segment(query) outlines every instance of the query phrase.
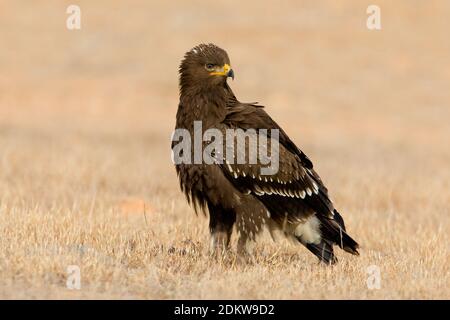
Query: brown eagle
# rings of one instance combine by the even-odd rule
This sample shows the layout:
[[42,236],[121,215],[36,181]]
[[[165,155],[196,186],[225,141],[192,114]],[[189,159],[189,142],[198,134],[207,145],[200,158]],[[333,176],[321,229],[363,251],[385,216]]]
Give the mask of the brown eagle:
[[[267,139],[271,141],[272,137],[268,130],[278,129],[278,170],[273,175],[262,175],[262,163],[234,163],[226,160],[223,152],[213,152],[214,159],[222,160],[211,163],[188,161],[176,164],[176,169],[182,191],[194,208],[209,212],[209,227],[211,235],[211,245],[214,250],[224,250],[228,248],[234,225],[239,234],[238,252],[247,252],[247,242],[254,240],[256,235],[267,227],[271,234],[279,233],[303,245],[325,263],[332,264],[338,262],[332,250],[335,245],[350,253],[358,255],[358,244],[347,234],[344,220],[335,208],[321,179],[314,169],[311,161],[294,143],[283,130],[266,112],[263,107],[254,103],[243,103],[238,100],[227,83],[228,76],[234,78],[234,73],[230,66],[230,60],[226,51],[213,44],[200,44],[186,53],[179,69],[180,100],[176,117],[176,129],[186,130],[193,138],[196,132],[194,122],[201,123],[200,136],[210,129],[215,129],[224,133],[231,129],[240,129],[245,132],[254,129],[267,135]],[[192,160],[195,156],[193,147],[186,158]],[[172,141],[172,149],[175,153],[175,141]],[[201,140],[202,147],[208,142]],[[245,144],[246,152],[250,145]]]

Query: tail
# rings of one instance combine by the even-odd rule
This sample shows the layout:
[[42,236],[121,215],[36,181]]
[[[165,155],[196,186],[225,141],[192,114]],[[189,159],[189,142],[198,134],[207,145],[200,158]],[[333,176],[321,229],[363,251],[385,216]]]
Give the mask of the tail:
[[332,219],[326,217],[320,216],[318,217],[321,222],[321,229],[322,237],[335,244],[345,251],[355,255],[359,255],[358,249],[359,245],[351,236],[347,234],[343,218],[335,208],[334,213],[334,218]]
[[330,265],[337,263],[338,261],[333,251],[333,245],[336,245],[345,251],[355,255],[359,255],[358,249],[359,247],[358,243],[346,233],[345,225],[342,216],[334,209],[334,216],[332,219],[321,216],[317,216],[320,222],[321,241],[317,244],[311,243],[305,243],[297,236],[298,241],[304,244],[308,250],[318,257],[320,261]]
[[329,265],[332,265],[338,262],[338,260],[334,254],[333,250],[333,246],[330,242],[326,240],[322,240],[319,244],[315,244],[311,243],[305,244],[306,248],[319,258],[320,261],[325,263]]

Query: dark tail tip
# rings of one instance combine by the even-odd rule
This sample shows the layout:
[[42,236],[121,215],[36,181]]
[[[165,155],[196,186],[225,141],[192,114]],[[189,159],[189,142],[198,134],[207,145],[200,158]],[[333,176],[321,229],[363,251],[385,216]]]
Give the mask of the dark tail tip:
[[337,210],[334,210],[334,221],[321,221],[326,224],[324,226],[326,230],[325,231],[330,239],[335,239],[334,242],[342,249],[347,252],[355,255],[359,255],[358,249],[359,245],[351,236],[347,234],[345,225],[344,221],[342,217]]
[[334,254],[332,244],[331,244],[326,241],[322,240],[319,244],[311,244],[313,243],[306,244],[306,248],[319,258],[320,261],[326,263],[327,265],[331,265],[335,264],[339,261],[338,260]]
[[343,231],[341,235],[341,242],[337,244],[343,249],[343,250],[347,252],[355,255],[359,255],[358,248],[359,248],[359,244],[344,231]]

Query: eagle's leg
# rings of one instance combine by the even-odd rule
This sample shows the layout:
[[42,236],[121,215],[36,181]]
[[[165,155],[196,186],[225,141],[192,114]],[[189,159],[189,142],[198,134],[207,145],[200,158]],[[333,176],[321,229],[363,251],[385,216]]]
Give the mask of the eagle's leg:
[[226,209],[220,206],[208,205],[210,218],[209,227],[211,235],[211,246],[210,248],[212,252],[223,252],[228,249],[233,228],[233,226],[236,220],[236,214],[234,210]]
[[241,232],[239,232],[240,235],[238,240],[237,247],[237,252],[239,255],[240,256],[244,257],[251,256],[252,252],[251,242],[249,237],[248,234]]

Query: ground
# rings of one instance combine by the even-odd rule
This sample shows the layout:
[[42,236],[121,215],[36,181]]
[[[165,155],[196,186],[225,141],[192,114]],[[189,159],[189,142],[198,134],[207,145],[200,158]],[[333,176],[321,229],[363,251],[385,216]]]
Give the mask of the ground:
[[[450,90],[448,1],[380,1],[382,29],[374,32],[366,29],[367,5],[364,1],[320,1],[242,2],[233,4],[229,1],[152,3],[145,1],[76,1],[82,12],[82,30],[68,31],[65,23],[68,1],[10,2],[0,4],[0,71],[0,298],[101,298],[146,298],[341,299],[375,299],[450,298],[449,256],[450,150]],[[344,218],[350,234],[362,245],[359,258],[338,251],[339,264],[330,268],[318,264],[316,258],[302,247],[285,241],[273,242],[266,233],[255,245],[253,261],[241,262],[233,252],[219,260],[208,256],[208,218],[194,213],[181,194],[170,157],[170,142],[178,100],[177,69],[184,52],[200,42],[213,42],[227,49],[237,78],[230,84],[241,101],[259,101],[313,161]],[[80,290],[67,288],[71,265],[80,270]],[[380,288],[372,288],[373,270],[380,272]]]

